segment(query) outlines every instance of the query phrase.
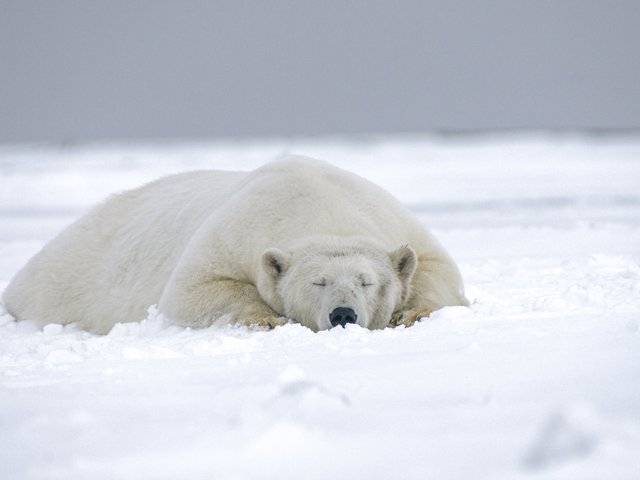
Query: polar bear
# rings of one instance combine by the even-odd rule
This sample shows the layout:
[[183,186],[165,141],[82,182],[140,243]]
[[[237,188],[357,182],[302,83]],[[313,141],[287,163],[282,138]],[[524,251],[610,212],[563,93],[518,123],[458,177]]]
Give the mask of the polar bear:
[[372,330],[400,324],[408,325],[446,305],[467,305],[461,276],[452,258],[399,201],[381,188],[360,177],[320,161],[294,155],[249,172],[199,171],[168,176],[139,188],[110,197],[66,229],[40,251],[16,274],[2,296],[6,308],[16,319],[32,319],[41,324],[74,322],[90,332],[107,333],[116,323],[143,320],[150,305],[157,304],[160,312],[179,325],[203,327],[222,319],[230,323],[271,327],[293,320],[316,331],[353,323]]

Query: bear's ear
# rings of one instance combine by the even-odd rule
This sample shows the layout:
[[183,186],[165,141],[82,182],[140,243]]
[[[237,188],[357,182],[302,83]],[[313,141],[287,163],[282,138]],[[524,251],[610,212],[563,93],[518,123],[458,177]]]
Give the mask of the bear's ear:
[[391,253],[391,261],[399,277],[405,282],[410,281],[417,267],[417,256],[414,250],[410,246],[406,245]]
[[278,249],[272,248],[266,250],[262,255],[261,261],[264,269],[271,277],[275,279],[283,275],[288,268],[290,259],[288,255]]

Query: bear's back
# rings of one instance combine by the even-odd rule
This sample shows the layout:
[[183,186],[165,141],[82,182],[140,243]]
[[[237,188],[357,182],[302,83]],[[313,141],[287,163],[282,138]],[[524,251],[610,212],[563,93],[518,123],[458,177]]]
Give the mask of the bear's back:
[[[380,187],[363,178],[325,162],[298,156],[292,156],[266,165],[248,174],[238,189],[217,214],[207,236],[214,239],[213,243],[221,246],[225,251],[224,255],[234,257],[234,263],[242,263],[243,272],[252,272],[259,263],[260,254],[266,249],[273,247],[285,250],[306,238],[315,236],[364,237],[374,240],[391,251],[408,242],[420,253],[441,250],[433,238],[397,199]],[[253,280],[253,275],[247,273],[247,280]]]

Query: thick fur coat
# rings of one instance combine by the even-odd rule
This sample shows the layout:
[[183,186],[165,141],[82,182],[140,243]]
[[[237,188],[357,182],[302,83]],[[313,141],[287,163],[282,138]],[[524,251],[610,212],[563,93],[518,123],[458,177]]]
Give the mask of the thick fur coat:
[[157,304],[160,311],[179,325],[206,326],[220,319],[239,324],[274,326],[291,319],[318,331],[337,324],[356,323],[368,328],[383,328],[389,324],[410,323],[446,305],[466,305],[461,277],[455,263],[429,232],[394,197],[369,181],[320,161],[302,157],[290,157],[249,172],[198,171],[168,176],[140,188],[110,197],[67,228],[39,252],[18,272],[3,294],[4,307],[18,319],[33,319],[40,324],[76,322],[80,327],[98,333],[108,332],[116,323],[143,320],[150,305]]

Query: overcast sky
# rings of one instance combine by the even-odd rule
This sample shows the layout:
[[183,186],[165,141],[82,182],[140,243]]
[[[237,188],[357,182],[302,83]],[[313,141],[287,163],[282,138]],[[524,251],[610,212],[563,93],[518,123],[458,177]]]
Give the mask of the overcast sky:
[[509,128],[640,128],[640,1],[551,0],[457,1],[450,0],[366,1],[301,0],[119,1],[0,0],[0,142],[157,138],[207,138],[221,136],[303,135]]

